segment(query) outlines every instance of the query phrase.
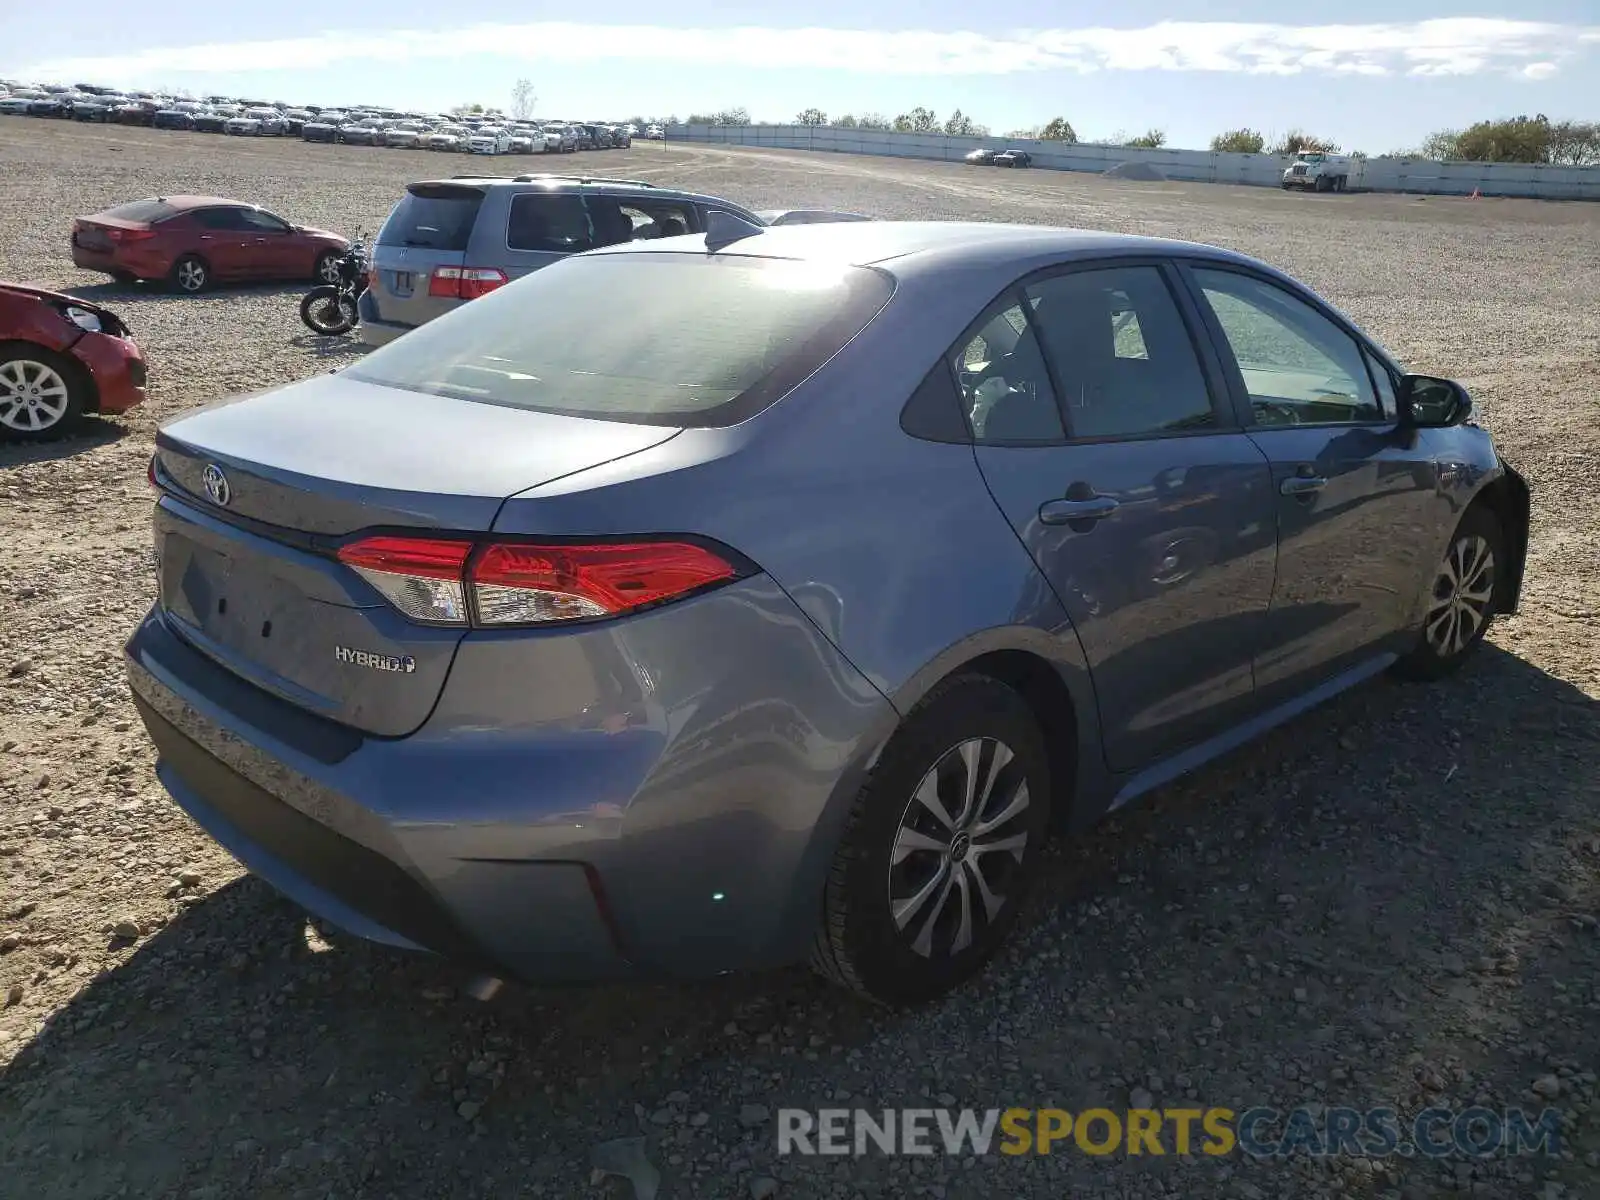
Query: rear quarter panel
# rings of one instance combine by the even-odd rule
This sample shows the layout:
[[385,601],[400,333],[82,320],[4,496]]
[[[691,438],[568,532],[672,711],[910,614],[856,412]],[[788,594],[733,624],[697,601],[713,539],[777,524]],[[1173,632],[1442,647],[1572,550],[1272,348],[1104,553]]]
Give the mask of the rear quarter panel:
[[1083,653],[1065,613],[988,493],[969,446],[918,441],[899,428],[902,405],[946,347],[999,288],[982,272],[970,280],[947,276],[910,294],[905,286],[877,318],[827,365],[767,412],[729,430],[691,430],[650,451],[520,494],[506,502],[496,530],[581,534],[692,531],[718,539],[750,557],[779,582],[809,618],[903,715],[942,677],[979,655],[1002,649],[1024,650],[1049,662],[1072,692],[1085,736],[1093,736],[1094,705]]

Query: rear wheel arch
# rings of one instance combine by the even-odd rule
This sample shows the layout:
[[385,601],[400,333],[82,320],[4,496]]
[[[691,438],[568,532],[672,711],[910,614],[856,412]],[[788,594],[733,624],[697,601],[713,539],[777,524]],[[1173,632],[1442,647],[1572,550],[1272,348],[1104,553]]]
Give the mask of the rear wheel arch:
[[[1052,784],[1054,817],[1061,827],[1075,826],[1081,746],[1095,735],[1092,719],[1095,711],[1092,696],[1075,689],[1066,677],[1082,664],[1064,663],[1051,651],[1060,648],[1060,638],[1037,630],[1023,630],[1025,643],[1043,639],[1049,646],[1020,644],[978,645],[952,658],[943,657],[890,698],[896,710],[902,714],[901,725],[925,698],[954,676],[978,674],[991,678],[1017,692],[1029,709],[1047,748]],[[1082,673],[1082,687],[1089,686],[1086,668]],[[874,762],[884,747],[880,746],[873,757]]]

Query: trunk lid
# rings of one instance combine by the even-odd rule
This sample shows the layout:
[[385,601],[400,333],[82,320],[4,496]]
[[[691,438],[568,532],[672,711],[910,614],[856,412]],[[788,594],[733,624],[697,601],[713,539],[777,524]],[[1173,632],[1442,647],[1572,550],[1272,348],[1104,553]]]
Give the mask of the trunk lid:
[[405,736],[420,726],[438,698],[463,629],[408,622],[357,574],[332,556],[343,535],[374,528],[487,532],[508,495],[661,444],[679,430],[568,417],[467,402],[326,376],[279,390],[231,401],[180,418],[158,433],[156,471],[164,492],[154,517],[160,606],[168,621],[198,649],[245,679],[309,711],[378,736]]
[[374,286],[370,288],[377,319],[416,327],[462,303],[459,299],[430,295],[430,278],[438,267],[464,267],[471,234],[485,196],[484,188],[450,182],[412,183],[381,229],[373,252]]

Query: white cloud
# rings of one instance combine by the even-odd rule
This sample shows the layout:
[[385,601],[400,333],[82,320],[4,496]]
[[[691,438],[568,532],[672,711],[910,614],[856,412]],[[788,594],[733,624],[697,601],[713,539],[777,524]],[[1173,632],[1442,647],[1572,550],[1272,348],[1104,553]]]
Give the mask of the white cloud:
[[69,58],[33,63],[19,73],[32,78],[102,78],[126,82],[164,80],[195,71],[215,76],[240,72],[322,69],[355,59],[393,63],[496,55],[524,62],[650,61],[696,66],[758,66],[764,68],[845,69],[871,73],[995,75],[1045,70],[1199,71],[1262,74],[1469,75],[1492,71],[1547,79],[1579,45],[1600,41],[1600,27],[1481,18],[1451,18],[1417,22],[1300,26],[1285,24],[1171,21],[1134,29],[1097,28],[1024,30],[996,35],[962,32],[760,28],[679,28],[562,23],[488,24],[437,30],[333,31],[298,38],[156,48],[109,56]]

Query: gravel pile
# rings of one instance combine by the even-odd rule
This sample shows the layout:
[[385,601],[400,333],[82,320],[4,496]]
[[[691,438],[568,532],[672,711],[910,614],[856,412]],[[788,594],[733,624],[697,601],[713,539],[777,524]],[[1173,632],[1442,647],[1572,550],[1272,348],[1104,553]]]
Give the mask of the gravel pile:
[[[562,167],[669,180],[759,207],[823,205],[895,217],[1000,219],[1099,227],[1211,241],[1263,256],[1317,285],[1416,368],[1456,374],[1535,491],[1535,530],[1523,616],[1500,624],[1475,668],[1434,689],[1380,683],[1352,694],[1055,851],[1032,920],[986,980],[927,1012],[869,1013],[797,969],[762,978],[568,991],[508,988],[487,1005],[465,998],[458,972],[309,930],[301,914],[240,871],[165,800],[122,680],[118,649],[152,595],[144,469],[156,421],[199,402],[328,370],[353,352],[312,339],[296,319],[297,289],[259,288],[188,299],[111,286],[70,266],[69,219],[136,196],[177,190],[247,197],[321,228],[374,230],[407,180],[464,169],[444,156],[0,119],[0,277],[85,290],[123,314],[148,352],[155,394],[146,409],[49,448],[0,448],[0,1193],[22,1197],[565,1197],[649,1194],[732,1198],[1073,1197],[1591,1197],[1599,1194],[1600,900],[1600,492],[1592,484],[1600,443],[1600,276],[1586,267],[1600,233],[1600,206],[1349,196],[1176,185],[1156,196],[1103,179],[1046,172],[974,173],[956,165],[670,146],[562,160]],[[1131,1099],[1167,1107],[1276,1105],[1560,1107],[1567,1115],[1561,1157],[1482,1161],[1093,1158],[1070,1148],[1041,1159],[777,1159],[773,1131],[780,1107],[1125,1107]]]
[[1166,181],[1167,177],[1160,169],[1146,162],[1124,162],[1101,173],[1105,178],[1129,181],[1153,182]]

